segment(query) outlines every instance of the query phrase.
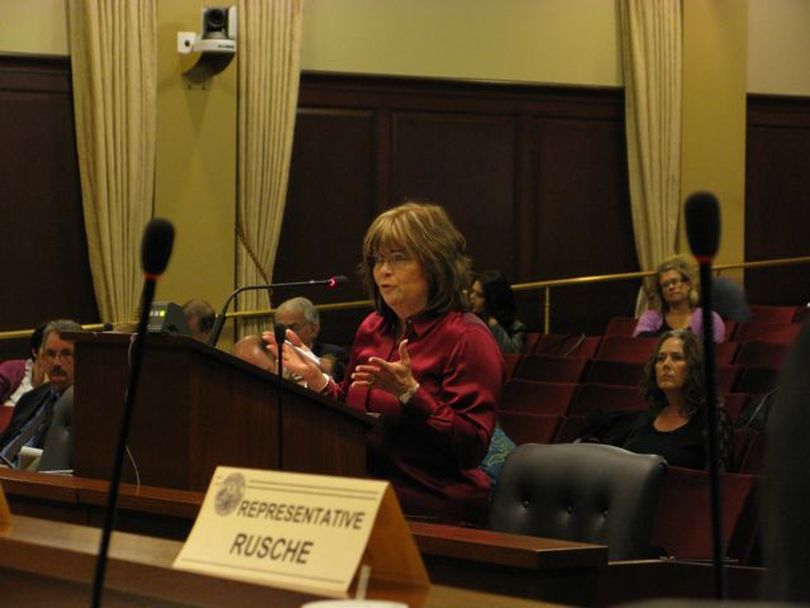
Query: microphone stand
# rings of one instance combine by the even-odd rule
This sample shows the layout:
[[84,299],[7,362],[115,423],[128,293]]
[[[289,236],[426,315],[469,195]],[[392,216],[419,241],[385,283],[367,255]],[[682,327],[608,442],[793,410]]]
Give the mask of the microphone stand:
[[[283,362],[282,351],[286,337],[286,327],[279,323],[274,323],[274,337],[276,341],[278,357],[277,362],[277,397],[278,419],[278,427],[283,433],[283,409],[282,405],[283,387]],[[283,455],[282,448],[282,444],[279,440],[277,447],[277,466],[280,471],[282,468],[282,462]]]
[[715,598],[723,600],[727,598],[727,576],[723,556],[722,499],[720,483],[720,471],[717,420],[717,403],[715,357],[715,351],[713,335],[711,259],[707,257],[698,257],[702,290],[702,316],[705,378],[707,395],[706,404],[706,421],[708,436],[708,449],[713,555]]
[[148,276],[144,285],[139,321],[132,348],[130,375],[114,458],[114,463],[106,507],[93,585],[91,607],[98,608],[101,604],[109,547],[119,490],[127,437],[134,406],[142,364],[151,304],[154,299],[156,280]]

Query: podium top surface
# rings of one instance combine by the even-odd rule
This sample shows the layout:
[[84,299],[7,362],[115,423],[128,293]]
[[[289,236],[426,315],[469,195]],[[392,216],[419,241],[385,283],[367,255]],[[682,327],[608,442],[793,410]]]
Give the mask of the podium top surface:
[[[279,377],[226,352],[213,347],[187,336],[153,333],[148,333],[146,340],[146,358],[150,349],[175,350],[214,361],[227,368],[236,369],[259,378],[268,383],[279,384]],[[280,383],[285,392],[290,392],[320,404],[325,407],[338,411],[343,415],[352,417],[370,428],[376,423],[375,417],[352,409],[326,395],[314,392],[283,378]],[[126,348],[134,334],[114,332],[66,332],[62,335],[63,339],[74,341],[77,345],[88,344],[113,348],[117,347]]]

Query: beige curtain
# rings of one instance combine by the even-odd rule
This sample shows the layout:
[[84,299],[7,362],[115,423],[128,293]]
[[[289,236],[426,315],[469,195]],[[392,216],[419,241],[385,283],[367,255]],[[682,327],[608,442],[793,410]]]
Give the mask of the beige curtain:
[[[284,212],[298,95],[302,22],[302,0],[239,0],[238,58],[239,62],[238,98],[237,286],[271,282]],[[247,292],[241,295],[238,308],[244,310],[264,308],[269,305],[266,292]],[[255,333],[261,329],[261,321],[249,321],[240,325],[240,335]]]
[[75,120],[85,224],[94,289],[101,319],[107,321],[119,321],[133,318],[138,306],[141,286],[140,259],[140,240],[145,223],[152,217],[155,167],[156,125],[156,0],[70,0],[68,4]]
[[[676,253],[680,199],[680,172],[682,76],[682,19],[681,0],[619,0],[619,12],[622,47],[622,65],[625,87],[626,125],[632,217],[639,265],[642,270],[653,270],[661,260]],[[638,311],[646,309],[649,303],[643,289],[638,304]]]

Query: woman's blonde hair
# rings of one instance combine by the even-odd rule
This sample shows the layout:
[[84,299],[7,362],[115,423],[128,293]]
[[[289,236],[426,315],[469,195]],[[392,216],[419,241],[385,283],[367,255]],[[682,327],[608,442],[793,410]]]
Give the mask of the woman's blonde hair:
[[694,308],[699,302],[699,281],[694,267],[687,259],[682,256],[674,256],[663,261],[656,269],[655,282],[655,293],[657,297],[657,307],[664,312],[668,311],[668,306],[664,298],[660,282],[662,274],[672,271],[676,271],[680,274],[682,279],[689,283],[689,300],[690,308]]
[[397,316],[383,301],[373,277],[374,257],[382,251],[400,250],[421,262],[429,287],[428,301],[425,313],[440,314],[453,310],[465,310],[469,308],[465,290],[469,285],[471,262],[469,257],[465,255],[466,241],[442,207],[429,203],[407,202],[382,213],[374,220],[368,229],[363,242],[363,261],[360,265],[359,272],[367,290],[379,312],[392,322]]

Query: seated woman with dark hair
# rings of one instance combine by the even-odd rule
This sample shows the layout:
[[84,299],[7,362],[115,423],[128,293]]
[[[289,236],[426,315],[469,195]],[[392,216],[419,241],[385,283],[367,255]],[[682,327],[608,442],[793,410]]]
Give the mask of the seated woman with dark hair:
[[472,309],[486,323],[503,353],[521,353],[525,339],[526,326],[516,318],[516,306],[510,283],[497,271],[485,271],[473,282],[470,294]]
[[[586,425],[581,440],[608,443],[638,453],[662,455],[671,466],[698,469],[704,469],[708,463],[707,435],[705,418],[706,398],[702,345],[693,332],[687,329],[667,331],[663,334],[647,367],[642,386],[650,406],[645,412],[610,412],[592,417]],[[720,463],[723,470],[731,470],[733,462],[732,427],[724,408],[719,407],[717,413]]]
[[[706,467],[708,454],[705,418],[706,396],[702,344],[691,330],[673,330],[664,333],[647,367],[643,385],[650,407],[633,426],[621,447],[639,453],[653,453],[662,455],[671,466],[699,469]],[[730,422],[724,408],[717,409],[721,468],[731,470],[733,456],[732,432]]]

